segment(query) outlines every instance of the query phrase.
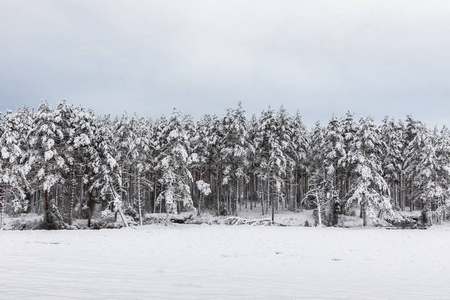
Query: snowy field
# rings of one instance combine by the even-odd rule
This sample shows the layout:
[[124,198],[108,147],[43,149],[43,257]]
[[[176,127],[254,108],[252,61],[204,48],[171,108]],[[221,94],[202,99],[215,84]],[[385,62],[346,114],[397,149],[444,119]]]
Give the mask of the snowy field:
[[42,231],[0,231],[0,299],[450,299],[450,226],[439,226],[424,230],[390,230],[374,228],[361,229],[282,227],[227,226],[190,225],[165,226],[156,225],[116,230]]

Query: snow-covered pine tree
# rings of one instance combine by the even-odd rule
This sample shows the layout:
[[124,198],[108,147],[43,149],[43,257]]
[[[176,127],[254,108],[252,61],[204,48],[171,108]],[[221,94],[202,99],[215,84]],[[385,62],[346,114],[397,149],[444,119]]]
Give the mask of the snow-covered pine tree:
[[248,173],[249,175],[249,196],[250,207],[251,211],[257,205],[258,199],[260,199],[262,214],[264,214],[264,205],[263,192],[262,181],[258,180],[259,175],[258,168],[260,155],[259,157],[260,150],[257,146],[259,142],[261,133],[259,131],[259,121],[256,115],[252,115],[252,116],[248,123],[248,140],[251,146],[254,151],[248,153],[249,169]]
[[[440,203],[444,202],[446,197],[447,196],[443,187],[438,177],[438,172],[439,168],[435,145],[434,145],[431,132],[427,132],[420,136],[421,140],[420,142],[422,146],[415,156],[415,166],[413,167],[415,176],[414,177],[413,187],[415,189],[413,202],[421,204],[423,221],[422,222],[432,224],[431,211],[436,211],[436,210]],[[417,135],[415,140],[419,139]]]
[[331,217],[329,221],[331,225],[336,225],[338,221],[338,214],[342,211],[342,207],[345,205],[344,200],[340,198],[343,193],[344,181],[346,174],[346,170],[345,168],[347,160],[347,155],[345,149],[345,143],[344,129],[342,125],[342,120],[333,115],[326,128],[323,146],[323,151],[325,155],[324,165],[325,163],[327,188],[326,193],[333,196],[333,201],[331,203]]
[[192,209],[196,208],[193,206],[194,201],[194,193],[198,188],[191,171],[196,159],[197,159],[197,154],[193,150],[192,142],[194,138],[195,134],[195,124],[191,115],[187,114],[182,116],[181,121],[188,140],[187,145],[188,155],[189,153],[187,164],[188,169],[191,173],[191,180],[188,181],[189,189],[191,193]]
[[118,165],[122,186],[120,187],[121,197],[124,202],[125,207],[138,216],[140,224],[142,223],[143,203],[143,192],[147,189],[153,188],[149,180],[144,174],[148,174],[154,165],[151,156],[154,149],[150,140],[151,132],[151,123],[134,115],[130,117],[125,113],[121,118],[114,121],[113,140],[114,149],[116,150],[114,158],[119,163]]
[[165,200],[166,213],[177,213],[181,208],[179,205],[180,202],[185,208],[192,208],[193,204],[189,184],[192,180],[192,176],[188,168],[189,151],[190,149],[189,138],[180,119],[180,112],[174,109],[172,116],[170,118],[166,127],[162,129],[161,136],[162,143],[156,169],[161,171],[162,176],[161,181],[163,185],[163,190],[158,197],[158,202]]
[[213,120],[210,115],[204,115],[196,124],[195,129],[195,133],[191,141],[191,146],[193,153],[191,163],[191,168],[197,188],[196,187],[197,195],[197,207],[198,213],[199,215],[204,204],[204,197],[211,194],[211,181],[212,175],[210,175],[210,167],[213,163],[211,159],[212,147],[214,138],[212,134]]
[[91,167],[94,172],[92,180],[93,184],[90,188],[90,193],[96,193],[103,201],[107,203],[106,208],[103,212],[103,216],[108,214],[108,209],[112,209],[115,213],[119,213],[126,228],[128,225],[123,213],[123,204],[122,193],[123,189],[122,178],[122,170],[120,165],[116,159],[118,150],[113,147],[114,143],[113,131],[114,125],[108,116],[105,117],[97,120],[97,124],[95,126],[94,137],[95,153],[92,153],[95,157],[91,163]]
[[158,197],[163,191],[164,186],[163,185],[162,174],[161,176],[162,171],[156,167],[160,164],[159,159],[163,158],[161,152],[164,147],[165,143],[165,139],[163,133],[168,125],[168,120],[163,116],[159,117],[161,118],[156,119],[153,125],[153,130],[151,133],[150,140],[151,148],[154,150],[153,153],[152,163],[154,167],[151,173],[153,184],[153,195],[152,200],[153,213],[162,212],[162,201],[158,201]]
[[272,210],[272,222],[274,222],[275,207],[276,203],[283,195],[283,191],[284,177],[286,174],[287,161],[280,138],[277,132],[277,125],[275,112],[269,107],[267,110],[263,111],[259,120],[259,130],[260,134],[256,139],[256,147],[259,151],[260,158],[258,169],[259,176],[266,181],[267,191],[268,191],[266,196],[270,203]]
[[402,139],[404,130],[402,122],[397,123],[392,119],[385,117],[380,128],[380,136],[383,141],[384,148],[381,154],[383,176],[388,184],[390,189],[391,200],[394,208],[398,208],[404,211],[405,205],[405,200],[402,196],[403,178],[403,168],[404,164],[403,151],[404,144]]
[[28,156],[27,163],[30,169],[34,171],[30,181],[34,183],[34,186],[44,192],[44,227],[48,229],[57,229],[65,226],[58,208],[55,187],[59,184],[63,184],[65,180],[64,174],[70,170],[63,156],[64,146],[64,130],[61,116],[48,105],[47,101],[43,100],[40,105],[34,117],[34,123],[29,133],[30,150]]
[[405,161],[404,166],[404,173],[405,179],[404,189],[405,203],[410,206],[410,211],[414,210],[416,205],[415,200],[417,200],[418,192],[415,185],[417,173],[417,167],[420,163],[422,150],[426,144],[426,137],[428,134],[426,126],[421,122],[408,115],[406,121],[405,130],[403,134],[404,139],[403,156]]
[[[153,127],[151,120],[140,118],[138,124],[138,128],[136,144],[137,149],[138,153],[136,169],[137,200],[138,204],[138,211],[141,225],[142,223],[142,219],[143,209],[145,206],[145,199],[148,198],[151,192],[154,188],[149,176],[151,172],[155,167],[153,157],[154,153],[154,149],[150,139],[152,135]],[[148,191],[147,198],[145,193],[146,189]]]
[[[301,126],[301,124],[294,124],[293,119],[288,113],[284,107],[281,107],[277,113],[276,117],[276,121],[277,133],[282,152],[283,152],[286,160],[286,166],[283,186],[285,190],[280,198],[281,202],[277,201],[277,211],[281,205],[281,209],[287,206],[290,201],[290,184],[295,180],[294,174],[296,167],[296,161],[294,157],[297,155],[296,145],[294,139],[294,133],[296,125]],[[297,154],[301,155],[301,151]]]
[[118,163],[119,170],[121,178],[121,185],[120,187],[122,203],[128,207],[132,206],[132,200],[130,196],[131,180],[130,175],[134,172],[130,169],[132,164],[137,155],[135,142],[136,138],[136,116],[130,118],[126,112],[122,117],[117,119],[114,121],[113,136],[113,148],[115,151],[115,159]]
[[[72,187],[71,191],[79,195],[77,202],[75,194],[71,193],[71,210],[75,207],[79,208],[79,213],[83,215],[87,216],[89,226],[95,207],[98,201],[97,192],[93,187],[97,175],[100,169],[100,156],[96,142],[98,141],[97,136],[99,126],[102,126],[92,110],[87,110],[80,106],[74,108],[74,118],[72,123],[74,127],[74,131],[73,138],[68,146],[68,150],[73,150],[73,152],[68,151],[69,154],[72,154],[72,158],[68,157],[68,160],[71,164],[72,171],[71,178],[77,177],[77,181],[71,181]],[[72,184],[76,184],[75,188]]]
[[224,163],[223,158],[221,155],[221,151],[222,147],[221,142],[223,139],[224,135],[222,123],[222,119],[217,116],[218,115],[213,115],[210,123],[211,127],[210,134],[210,161],[211,163],[209,167],[211,174],[211,187],[213,187],[212,191],[214,194],[213,196],[216,200],[217,215],[225,215],[229,213],[227,210],[223,200],[225,198],[222,186],[223,178]]
[[24,157],[23,146],[24,141],[21,137],[21,119],[20,114],[8,110],[3,118],[0,122],[0,194],[0,229],[3,229],[4,212],[7,204],[10,206],[10,210],[14,213],[22,212],[27,210],[29,204],[25,194],[27,185],[26,176],[28,169],[24,167],[23,162]]
[[318,225],[322,225],[324,222],[333,224],[333,218],[337,218],[337,211],[336,206],[340,203],[339,198],[338,191],[332,188],[333,184],[326,165],[327,145],[325,144],[326,140],[326,130],[318,121],[310,134],[311,146],[307,152],[308,184],[308,189],[301,201],[306,204],[307,208],[311,208],[311,202],[316,207],[316,220]]
[[[346,154],[345,157],[342,161],[341,166],[343,174],[342,176],[341,183],[339,198],[342,199],[346,199],[350,190],[352,172],[354,167],[348,157],[347,154],[353,146],[355,142],[355,137],[358,127],[354,120],[354,114],[347,112],[345,119],[342,120],[343,133],[344,139],[344,150]],[[342,213],[346,213],[344,210]],[[345,205],[342,206],[345,208]]]
[[308,150],[311,146],[309,133],[303,123],[300,115],[298,111],[297,111],[291,122],[292,130],[292,148],[290,154],[294,162],[294,185],[291,187],[294,189],[293,206],[294,211],[296,211],[299,203],[301,206],[301,201],[307,191],[308,183],[307,185],[308,178],[307,155]]
[[449,200],[450,192],[450,138],[448,130],[445,126],[439,134],[437,128],[432,132],[428,131],[422,133],[415,138],[417,144],[420,135],[421,150],[416,153],[415,166],[414,188],[415,190],[414,197],[414,202],[422,207],[422,219],[425,224],[432,224],[435,220],[439,222],[445,218],[445,213],[446,209],[450,204]]
[[33,197],[33,188],[29,175],[30,170],[30,166],[27,162],[31,148],[29,141],[29,133],[31,130],[34,123],[34,118],[35,114],[34,111],[31,111],[25,106],[15,110],[11,116],[13,120],[14,127],[13,131],[17,132],[18,136],[18,144],[22,152],[22,155],[20,161],[21,168],[23,171],[21,176],[23,176],[22,180],[21,189],[25,192],[26,196],[27,209],[26,212],[37,212],[36,210],[39,206],[39,202],[36,197]]
[[61,154],[68,166],[69,170],[68,174],[64,174],[66,179],[70,184],[70,200],[68,204],[68,223],[72,226],[73,216],[73,210],[76,205],[80,206],[80,202],[83,195],[81,193],[78,198],[78,204],[76,201],[77,185],[77,178],[81,177],[81,186],[87,179],[85,175],[87,159],[93,151],[91,141],[93,138],[93,127],[94,117],[92,113],[87,112],[81,107],[76,107],[64,101],[58,104],[54,112],[55,116],[61,119],[61,126],[63,133],[63,147]]
[[222,184],[227,186],[228,198],[228,210],[232,212],[232,214],[237,215],[237,211],[238,203],[240,203],[240,195],[243,188],[243,180],[248,181],[248,166],[249,168],[248,154],[253,151],[253,147],[248,141],[248,132],[247,123],[244,110],[240,101],[236,109],[228,109],[222,120],[222,127],[223,135],[220,143],[222,146],[220,151],[220,155],[223,160],[223,179]]
[[435,150],[437,163],[437,176],[438,182],[442,190],[442,194],[438,198],[435,206],[436,210],[436,216],[439,221],[447,219],[446,213],[449,206],[450,208],[450,133],[449,129],[444,125],[438,136],[434,136],[435,142]]
[[[309,134],[310,146],[307,150],[306,155],[306,167],[308,171],[308,190],[314,189],[317,191],[316,195],[325,195],[330,190],[329,185],[327,181],[327,172],[325,164],[325,152],[323,151],[325,148],[325,129],[320,124],[320,122],[316,122],[315,126]],[[307,209],[310,209],[310,199],[304,195],[301,199],[301,205],[305,204]]]
[[382,216],[384,212],[392,213],[392,207],[390,201],[388,186],[382,175],[381,160],[382,142],[376,127],[371,118],[361,118],[359,124],[355,137],[355,142],[353,146],[349,151],[348,155],[349,159],[354,166],[353,177],[353,183],[350,192],[350,196],[348,200],[349,205],[357,202],[360,206],[362,211],[363,221],[363,226],[367,225],[368,218],[374,219]]

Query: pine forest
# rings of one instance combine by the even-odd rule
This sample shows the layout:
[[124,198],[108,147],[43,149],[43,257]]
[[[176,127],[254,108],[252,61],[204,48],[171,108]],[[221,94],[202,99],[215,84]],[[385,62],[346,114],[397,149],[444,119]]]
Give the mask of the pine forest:
[[0,199],[2,223],[4,217],[32,213],[42,216],[42,228],[50,229],[67,228],[77,219],[87,219],[90,227],[92,217],[113,214],[119,219],[132,214],[140,224],[145,223],[144,214],[178,214],[182,212],[209,212],[214,215],[237,216],[242,209],[256,210],[274,222],[279,211],[314,210],[321,224],[332,226],[337,224],[340,216],[355,215],[362,219],[364,226],[378,220],[391,220],[397,211],[420,211],[422,224],[438,223],[447,219],[446,211],[450,204],[450,133],[447,127],[431,129],[409,115],[403,120],[394,120],[387,117],[378,124],[369,117],[356,120],[351,112],[342,117],[332,116],[326,125],[318,123],[310,130],[304,125],[299,112],[292,114],[282,107],[275,111],[269,107],[256,116],[247,117],[241,103],[235,108],[227,109],[223,116],[207,115],[196,121],[174,109],[172,115],[153,120],[125,114],[119,117],[96,116],[93,111],[61,101],[54,109],[44,100],[35,111],[25,107],[4,113],[0,121],[0,142],[1,156]]

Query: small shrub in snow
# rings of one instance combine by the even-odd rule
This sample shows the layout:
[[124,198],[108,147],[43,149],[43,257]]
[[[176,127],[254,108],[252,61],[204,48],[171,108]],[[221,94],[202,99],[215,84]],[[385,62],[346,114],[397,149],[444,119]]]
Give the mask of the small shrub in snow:
[[42,220],[33,219],[29,220],[22,218],[18,219],[16,219],[9,223],[6,229],[15,230],[33,230],[38,229],[41,225]]
[[41,224],[40,225],[40,229],[51,230],[61,229],[65,229],[67,228],[67,224],[63,221],[63,217],[61,215],[57,206],[52,202],[48,211],[45,212],[44,217]]
[[127,216],[133,217],[132,218],[136,221],[140,220],[139,219],[139,215],[135,208],[130,206],[129,208],[128,206],[128,208],[124,210],[124,214]]

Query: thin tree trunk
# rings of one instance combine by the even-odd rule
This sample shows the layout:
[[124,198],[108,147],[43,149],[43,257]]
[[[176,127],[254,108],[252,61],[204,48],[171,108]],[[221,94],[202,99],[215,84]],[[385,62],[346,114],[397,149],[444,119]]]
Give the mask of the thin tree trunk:
[[154,181],[154,191],[153,208],[153,213],[156,213],[156,209],[157,197],[157,174],[155,174]]
[[366,206],[367,205],[363,204],[362,203],[361,208],[363,220],[363,226],[367,226],[367,217]]
[[319,225],[321,228],[322,224],[322,211],[321,202],[318,195],[318,192],[316,192],[317,207],[318,213],[318,219]]
[[197,215],[200,216],[201,206],[202,199],[203,197],[203,193],[200,193],[199,197],[198,208]]
[[1,205],[0,220],[0,229],[3,230],[4,230],[4,216],[5,198],[5,192],[6,192],[4,184],[3,183],[3,187],[1,191],[0,190],[1,194],[0,205]]
[[75,166],[72,166],[72,170],[71,174],[72,178],[71,183],[71,197],[69,211],[69,225],[72,225],[73,214],[73,210],[75,199],[75,187],[76,183],[75,174]]
[[237,216],[237,210],[239,199],[239,179],[237,179],[236,182],[236,191],[235,202],[234,215]]
[[227,185],[226,188],[226,197],[227,205],[226,203],[227,209],[227,215],[232,214],[232,210],[231,195],[232,191],[229,190],[231,189],[229,185]]
[[265,188],[264,187],[264,182],[262,178],[261,180],[261,184],[260,182],[261,190],[261,201],[262,215],[265,215],[264,205],[265,201],[264,192]]
[[221,215],[220,204],[221,189],[222,189],[220,173],[221,171],[221,169],[220,166],[217,175],[217,180],[216,184],[217,190],[217,215]]
[[272,199],[271,203],[272,207],[272,223],[274,223],[275,206],[275,202],[274,204],[276,194],[276,190],[274,185],[275,181],[276,180],[272,180]]
[[49,213],[49,202],[48,191],[47,188],[44,192],[44,209],[46,214]]
[[[197,215],[200,215],[202,203],[201,203],[203,199],[203,191],[198,190],[198,208]],[[200,163],[199,174],[198,176],[199,180],[203,180],[202,165],[203,165],[201,161]],[[196,188],[195,186],[194,188]]]
[[268,209],[270,205],[270,199],[271,201],[270,192],[270,179],[268,179],[267,182],[267,190],[266,201],[267,199],[266,206],[266,214],[268,214]]
[[297,197],[297,192],[298,188],[297,187],[298,181],[296,180],[294,184],[296,184],[292,187],[293,193],[293,206],[294,212],[297,212],[297,204],[298,206]]
[[218,186],[217,189],[217,215],[219,216],[221,214],[220,209],[220,190]]
[[140,186],[140,175],[138,171],[137,172],[137,185],[138,201],[138,205],[139,217],[140,225],[143,225],[142,220],[142,207],[141,203]]
[[95,203],[92,199],[92,192],[89,192],[88,207],[88,226],[90,229],[91,225],[91,221],[94,211],[95,207]]
[[125,217],[121,208],[118,210],[118,211],[120,215],[125,227],[128,227],[128,223],[126,221]]

